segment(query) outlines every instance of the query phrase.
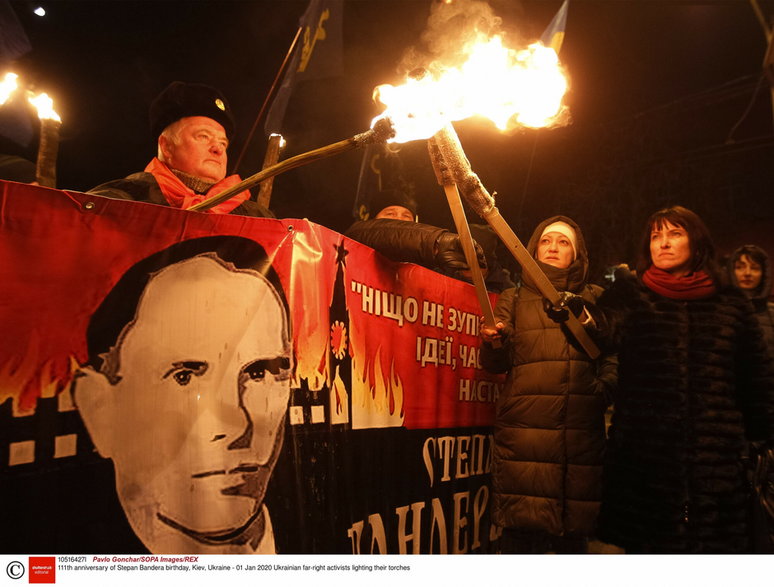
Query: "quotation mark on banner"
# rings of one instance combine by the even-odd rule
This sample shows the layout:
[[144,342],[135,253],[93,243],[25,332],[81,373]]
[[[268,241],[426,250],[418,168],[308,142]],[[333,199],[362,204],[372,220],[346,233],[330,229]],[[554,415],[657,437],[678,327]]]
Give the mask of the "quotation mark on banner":
[[18,561],[11,561],[6,568],[6,572],[8,576],[12,579],[20,579],[24,575],[25,569],[24,565]]

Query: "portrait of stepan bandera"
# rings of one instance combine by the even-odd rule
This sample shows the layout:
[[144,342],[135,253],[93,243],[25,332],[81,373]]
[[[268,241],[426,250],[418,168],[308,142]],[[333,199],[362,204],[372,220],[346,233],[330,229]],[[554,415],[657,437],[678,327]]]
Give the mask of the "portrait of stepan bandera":
[[267,486],[280,453],[294,365],[288,305],[280,283],[262,247],[248,238],[222,236],[183,241],[140,261],[126,271],[92,315],[87,331],[88,363],[81,366],[74,385],[74,399],[98,453],[113,461],[117,494],[133,531],[151,553],[275,553],[274,535],[269,511],[264,503]]

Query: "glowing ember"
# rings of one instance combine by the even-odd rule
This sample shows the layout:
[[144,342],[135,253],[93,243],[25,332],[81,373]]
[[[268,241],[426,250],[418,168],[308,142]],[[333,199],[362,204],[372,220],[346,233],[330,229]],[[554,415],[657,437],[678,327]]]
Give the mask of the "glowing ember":
[[18,75],[8,72],[4,77],[2,81],[0,81],[0,105],[4,104],[9,98],[12,93],[17,89],[18,85],[17,83]]
[[402,86],[380,85],[375,89],[374,98],[386,106],[386,110],[374,120],[389,117],[398,135],[390,142],[401,142],[429,138],[449,122],[479,115],[488,118],[503,131],[519,125],[537,128],[554,124],[563,112],[562,100],[568,85],[555,51],[536,42],[526,49],[514,50],[504,46],[500,35],[485,40],[482,36],[465,51],[468,59],[458,67],[438,67],[424,73],[422,77],[409,79]]
[[53,110],[53,101],[45,92],[29,98],[29,102],[37,109],[38,115],[41,120],[50,119],[61,123],[61,119],[57,113]]

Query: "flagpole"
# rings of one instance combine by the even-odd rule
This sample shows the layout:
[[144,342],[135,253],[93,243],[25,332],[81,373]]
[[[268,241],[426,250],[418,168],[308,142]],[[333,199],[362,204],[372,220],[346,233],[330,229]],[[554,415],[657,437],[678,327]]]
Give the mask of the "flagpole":
[[240,165],[254,134],[271,100],[274,96],[279,82],[282,78],[303,30],[303,26],[299,26],[282,63],[276,75],[247,137],[242,147],[242,149],[232,169],[232,173],[236,173]]
[[764,31],[767,42],[767,49],[764,57],[763,66],[763,70],[769,82],[770,88],[772,115],[772,120],[774,120],[774,32],[764,16],[758,3],[758,0],[750,0],[750,3]]
[[771,40],[772,31],[769,24],[766,19],[758,3],[758,0],[750,0],[750,3],[764,31],[767,41]]

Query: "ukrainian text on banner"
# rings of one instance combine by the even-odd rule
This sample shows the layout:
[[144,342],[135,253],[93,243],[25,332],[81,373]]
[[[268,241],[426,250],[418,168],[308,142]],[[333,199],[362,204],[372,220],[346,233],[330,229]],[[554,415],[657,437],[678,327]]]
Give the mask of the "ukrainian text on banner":
[[493,406],[501,381],[481,370],[478,357],[478,312],[472,287],[417,266],[389,262],[370,249],[309,221],[209,215],[0,181],[0,272],[4,286],[0,312],[4,332],[0,343],[0,497],[16,506],[2,513],[2,552],[301,553],[485,552],[491,545],[489,476]]

